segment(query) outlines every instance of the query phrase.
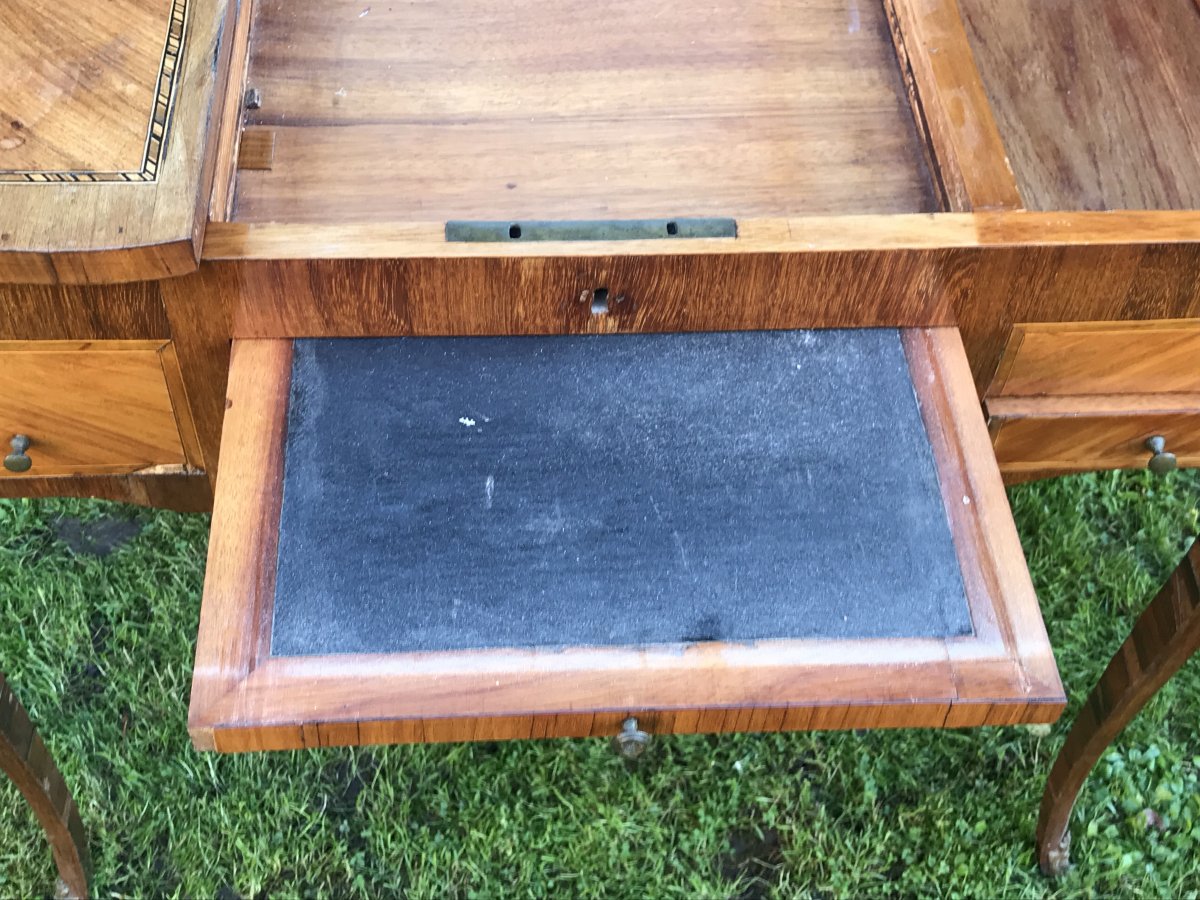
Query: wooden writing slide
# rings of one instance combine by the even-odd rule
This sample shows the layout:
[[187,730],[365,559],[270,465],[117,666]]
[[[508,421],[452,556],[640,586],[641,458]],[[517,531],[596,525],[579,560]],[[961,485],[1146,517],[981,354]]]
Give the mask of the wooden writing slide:
[[235,341],[189,725],[198,747],[228,751],[342,744],[614,734],[627,716],[658,732],[975,725],[1054,720],[1064,707],[1062,690],[957,333],[952,329],[695,335],[359,341]]

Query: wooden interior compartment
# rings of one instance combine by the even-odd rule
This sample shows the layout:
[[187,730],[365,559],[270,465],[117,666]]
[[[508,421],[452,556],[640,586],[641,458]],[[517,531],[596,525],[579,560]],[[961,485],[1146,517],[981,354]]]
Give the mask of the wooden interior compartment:
[[233,218],[241,222],[335,223],[532,219],[617,219],[704,216],[738,217],[932,211],[936,202],[880,0],[725,0],[705,5],[636,0],[547,3],[501,0],[368,4],[343,0],[257,0],[250,33],[247,85],[262,104],[246,113],[244,138],[252,149],[236,179]]
[[[916,440],[924,441],[935,519],[946,532],[950,566],[960,579],[966,631],[889,637],[711,640],[700,634],[682,643],[512,647],[391,652],[276,652],[276,580],[279,567],[293,359],[292,340],[235,340],[190,713],[190,730],[197,747],[227,751],[349,744],[615,734],[628,714],[653,733],[824,728],[965,726],[1054,720],[1065,700],[956,329],[887,331],[898,339],[897,375],[908,394]],[[809,490],[823,491],[821,479],[842,479],[842,489],[855,491],[862,453],[855,447],[822,443],[819,430],[795,460],[796,471],[810,471]],[[365,424],[332,437],[330,454],[304,457],[328,468],[315,485],[342,478],[348,466],[370,467],[366,477],[392,477],[363,439]],[[864,525],[831,535],[869,555],[881,572],[912,563],[894,543]],[[346,540],[377,540],[382,533],[331,501],[322,525],[347,529]],[[892,580],[886,588],[859,598],[885,630],[896,598],[911,586]],[[363,553],[345,554],[330,547],[330,560],[345,560],[350,574],[365,565]],[[504,338],[534,342],[630,340],[617,335],[578,338]],[[486,425],[453,408],[463,436]],[[878,475],[866,471],[858,488],[869,505]],[[596,391],[612,391],[616,370],[595,373]],[[789,566],[790,550],[771,548],[778,566]],[[719,532],[722,513],[696,514]],[[669,536],[662,566],[676,564]],[[405,478],[421,479],[418,469],[404,464]],[[890,409],[874,426],[885,430],[893,415]],[[362,502],[384,504],[380,488]],[[301,398],[319,383],[300,381]],[[740,538],[730,534],[714,538],[719,546]],[[403,339],[383,342],[403,354]],[[772,427],[748,416],[751,429]],[[435,496],[425,510],[442,509]],[[823,403],[817,396],[796,403]]]
[[23,433],[31,442],[27,453],[33,464],[24,474],[0,468],[0,479],[27,480],[44,476],[122,474],[164,466],[182,472],[187,465],[200,466],[200,452],[173,344],[159,340],[103,341],[0,341],[0,455],[8,454],[11,437]]
[[976,59],[1026,207],[1032,210],[1200,209],[1200,54],[1200,6],[1193,0],[1050,2],[1043,0],[958,0]]

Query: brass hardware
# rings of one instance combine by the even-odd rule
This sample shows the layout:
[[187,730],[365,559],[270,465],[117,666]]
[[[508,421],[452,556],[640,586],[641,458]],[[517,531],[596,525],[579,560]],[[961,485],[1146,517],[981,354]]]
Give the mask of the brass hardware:
[[560,220],[493,221],[453,220],[445,222],[445,239],[449,242],[624,241],[629,240],[667,240],[713,238],[737,239],[737,222],[731,218],[694,218],[619,220]]
[[625,719],[621,731],[612,740],[612,749],[620,756],[629,761],[635,761],[645,752],[652,740],[651,735],[639,729],[637,719],[632,717]]
[[9,472],[20,473],[27,472],[32,466],[32,461],[26,452],[30,448],[31,441],[26,435],[17,434],[10,440],[11,453],[5,457],[3,465]]
[[1144,445],[1151,451],[1152,455],[1148,462],[1148,467],[1155,475],[1164,475],[1175,470],[1177,466],[1177,458],[1175,454],[1165,451],[1165,437],[1158,435],[1150,437]]

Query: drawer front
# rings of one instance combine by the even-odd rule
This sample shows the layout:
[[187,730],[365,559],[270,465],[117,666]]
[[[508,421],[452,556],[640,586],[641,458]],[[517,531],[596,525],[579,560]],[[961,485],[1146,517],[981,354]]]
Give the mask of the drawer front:
[[984,725],[1054,720],[1063,708],[1062,689],[956,329],[910,331],[421,340],[235,341],[191,701],[190,730],[197,747],[227,751],[391,742],[615,735],[634,717],[641,729],[663,732]]
[[172,345],[162,341],[99,341],[95,342],[1,342],[0,351],[0,452],[7,454],[0,478],[18,478],[83,474],[122,474],[159,466],[180,467],[200,461]]
[[[1027,409],[1018,411],[1009,406],[999,405],[1009,416],[993,416],[991,425],[997,459],[1004,474],[1041,473],[1145,468],[1153,455],[1146,442],[1153,436],[1162,436],[1165,452],[1174,454],[1180,467],[1200,467],[1200,405],[1193,410],[1143,411],[1050,415]],[[994,411],[998,404],[991,403],[988,409]]]

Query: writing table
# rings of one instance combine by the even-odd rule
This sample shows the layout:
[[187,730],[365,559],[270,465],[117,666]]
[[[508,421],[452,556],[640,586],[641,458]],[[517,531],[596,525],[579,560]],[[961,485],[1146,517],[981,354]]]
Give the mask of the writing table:
[[[1200,82],[1200,7],[1192,0],[1064,5],[1018,0],[798,0],[696,4],[464,0],[388,5],[336,0],[124,0],[104,5],[17,0],[0,11],[0,66],[11,75],[0,101],[0,428],[7,445],[0,496],[82,495],[215,513],[190,719],[198,747],[233,750],[397,741],[795,728],[980,725],[1054,720],[1065,702],[1001,483],[1071,472],[1200,462]],[[314,644],[316,623],[345,626],[344,637]]]

